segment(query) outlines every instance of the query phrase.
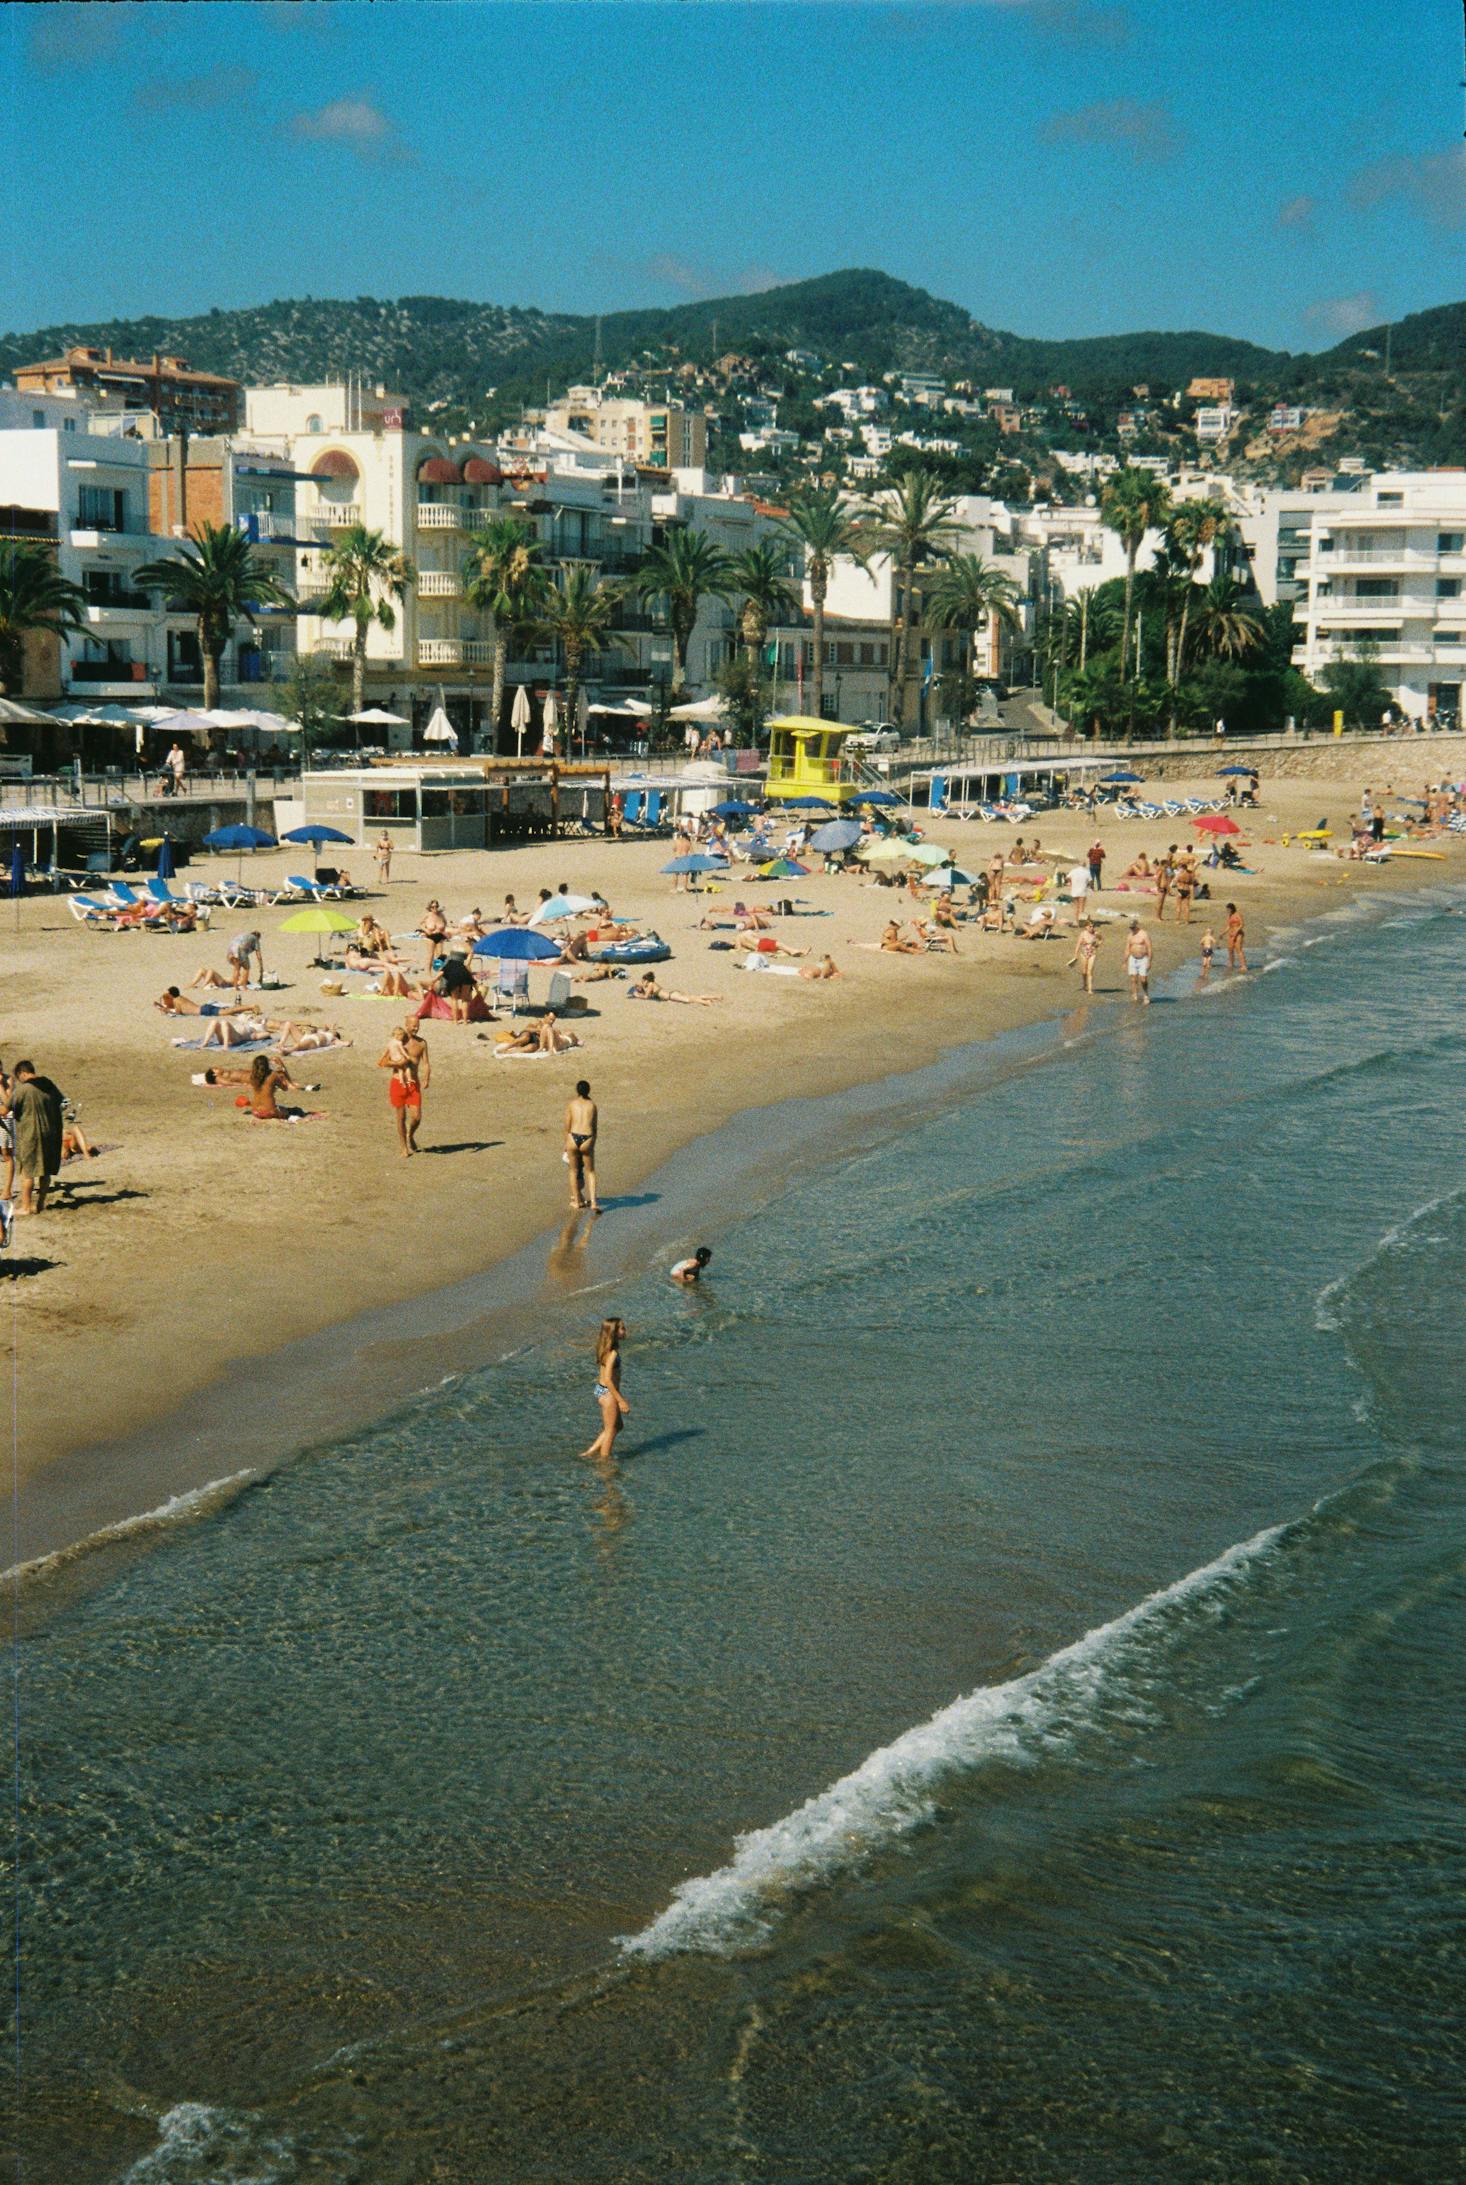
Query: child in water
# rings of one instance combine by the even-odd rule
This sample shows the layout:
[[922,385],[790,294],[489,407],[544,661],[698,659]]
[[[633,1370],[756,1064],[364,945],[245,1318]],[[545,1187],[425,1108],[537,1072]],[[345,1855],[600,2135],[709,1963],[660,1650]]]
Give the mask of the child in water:
[[684,1286],[693,1286],[698,1283],[712,1256],[709,1247],[699,1246],[693,1255],[676,1263],[670,1271],[670,1279]]

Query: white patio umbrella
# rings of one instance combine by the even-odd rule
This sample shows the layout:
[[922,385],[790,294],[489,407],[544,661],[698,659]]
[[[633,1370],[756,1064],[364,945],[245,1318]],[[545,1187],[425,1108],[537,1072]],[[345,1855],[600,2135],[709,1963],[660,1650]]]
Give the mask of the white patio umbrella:
[[524,735],[531,722],[531,706],[527,687],[521,683],[515,690],[511,711],[511,722],[516,734],[516,756],[522,760]]
[[553,754],[555,740],[559,726],[558,699],[553,687],[547,693],[544,703],[542,719],[542,750],[548,754]]
[[425,742],[450,746],[456,751],[458,740],[457,735],[442,705],[438,705],[434,710],[423,732]]
[[721,724],[727,716],[726,704],[722,696],[715,695],[671,709],[668,719],[693,723]]
[[379,707],[370,707],[345,716],[348,720],[356,724],[377,726],[408,725],[406,718]]

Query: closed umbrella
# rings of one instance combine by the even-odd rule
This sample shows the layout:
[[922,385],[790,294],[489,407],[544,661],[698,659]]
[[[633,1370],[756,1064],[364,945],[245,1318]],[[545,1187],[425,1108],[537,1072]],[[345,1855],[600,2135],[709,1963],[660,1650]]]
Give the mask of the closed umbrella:
[[[285,932],[300,932],[317,934],[348,932],[354,929],[355,921],[348,916],[325,905],[313,904],[282,921],[280,931]],[[318,949],[313,961],[319,963],[323,961]]]
[[24,851],[18,835],[13,844],[9,872],[10,891],[12,898],[18,901],[24,893],[25,879],[25,860]]
[[160,845],[156,869],[157,878],[166,883],[174,877],[175,867],[173,848],[170,837],[165,834]]
[[861,828],[858,822],[841,820],[827,823],[816,830],[810,837],[810,848],[822,852],[838,852],[852,847],[861,839]]
[[577,692],[575,729],[580,741],[583,755],[585,751],[588,725],[588,703],[586,693],[582,685]]
[[549,755],[553,755],[555,739],[558,732],[559,722],[557,693],[552,688],[547,692],[542,713],[542,750]]
[[531,706],[527,687],[521,684],[516,688],[511,709],[511,721],[516,737],[516,756],[522,760],[524,736],[531,722]]
[[509,960],[544,961],[558,959],[562,953],[561,945],[542,933],[527,927],[510,927],[485,935],[473,944],[472,954]]
[[443,707],[439,705],[435,707],[423,732],[424,742],[438,744],[457,749],[457,735]]

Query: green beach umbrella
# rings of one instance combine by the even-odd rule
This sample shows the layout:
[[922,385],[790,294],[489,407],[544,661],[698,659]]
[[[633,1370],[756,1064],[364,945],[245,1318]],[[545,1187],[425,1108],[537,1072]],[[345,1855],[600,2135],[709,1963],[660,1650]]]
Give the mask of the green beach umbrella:
[[[318,934],[348,932],[354,930],[357,921],[339,911],[320,904],[308,906],[281,922],[281,932],[298,932]],[[319,963],[323,960],[318,953],[314,960]]]
[[932,867],[945,864],[951,860],[953,853],[934,844],[923,842],[908,845],[904,852],[905,860],[924,867]]

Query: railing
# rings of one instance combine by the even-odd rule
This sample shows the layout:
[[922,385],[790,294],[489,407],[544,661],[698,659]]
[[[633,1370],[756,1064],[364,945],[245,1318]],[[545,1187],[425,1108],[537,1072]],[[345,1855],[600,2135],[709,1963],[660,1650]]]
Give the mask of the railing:
[[117,614],[135,618],[139,615],[152,612],[153,602],[148,594],[138,593],[120,593],[111,597],[88,597],[86,604],[87,619],[95,623],[108,615]]
[[454,571],[419,570],[416,587],[421,598],[457,598],[461,589],[461,577]]
[[308,513],[307,522],[317,530],[329,530],[354,526],[361,521],[360,503],[352,502],[338,502],[322,500]]
[[419,502],[417,508],[417,524],[420,529],[453,529],[463,527],[465,516],[472,513],[447,504]]
[[354,644],[348,640],[318,639],[312,649],[315,657],[336,662],[348,662],[352,660],[354,652]]
[[1404,543],[1364,547],[1351,546],[1337,539],[1329,546],[1318,544],[1317,565],[1321,568],[1337,569],[1358,564],[1369,566],[1384,564],[1424,569],[1434,567],[1437,557],[1436,551],[1409,547]]

